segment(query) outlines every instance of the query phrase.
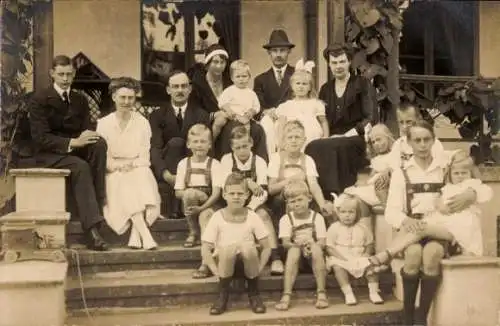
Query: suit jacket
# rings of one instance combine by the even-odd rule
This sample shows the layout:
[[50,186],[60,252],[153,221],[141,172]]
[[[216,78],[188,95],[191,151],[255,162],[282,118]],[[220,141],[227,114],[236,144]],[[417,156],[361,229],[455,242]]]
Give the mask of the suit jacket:
[[49,166],[62,158],[68,154],[69,143],[72,138],[76,138],[85,130],[91,128],[90,117],[90,109],[86,98],[78,92],[71,90],[69,94],[69,99],[70,103],[66,104],[61,97],[52,86],[34,94],[29,106],[29,122],[32,141],[32,155],[35,159],[37,166]]
[[262,110],[276,107],[280,104],[291,98],[290,77],[294,74],[295,69],[289,65],[288,65],[285,71],[282,83],[279,86],[275,76],[273,68],[271,68],[267,71],[257,76],[254,81],[254,90],[258,97]]
[[322,85],[318,97],[325,103],[326,115],[329,125],[331,135],[336,134],[342,134],[355,127],[359,135],[363,135],[365,125],[370,122],[373,124],[378,122],[378,106],[374,86],[365,78],[358,75],[351,75],[348,82],[344,95],[339,99],[335,93],[335,79],[329,81]]
[[210,128],[210,120],[209,113],[200,108],[195,104],[193,102],[189,101],[186,109],[182,127],[179,128],[175,114],[175,113],[170,102],[167,102],[149,116],[149,120],[152,132],[151,147],[151,162],[154,173],[158,179],[162,179],[162,175],[165,169],[167,169],[167,165],[164,159],[164,154],[167,147],[167,143],[174,137],[178,137],[186,140],[188,131],[194,124],[200,123],[204,124]]

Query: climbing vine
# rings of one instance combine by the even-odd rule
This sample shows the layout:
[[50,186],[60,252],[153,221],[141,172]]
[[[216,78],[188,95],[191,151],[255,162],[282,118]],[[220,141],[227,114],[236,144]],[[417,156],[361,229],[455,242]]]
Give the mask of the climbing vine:
[[370,80],[372,80],[377,92],[377,98],[381,107],[387,107],[391,104],[398,104],[401,94],[397,87],[391,87],[388,77],[389,71],[389,61],[394,45],[398,43],[401,33],[403,25],[403,13],[409,5],[409,0],[346,0],[345,31],[345,36],[346,42],[353,50],[352,68],[356,70]]

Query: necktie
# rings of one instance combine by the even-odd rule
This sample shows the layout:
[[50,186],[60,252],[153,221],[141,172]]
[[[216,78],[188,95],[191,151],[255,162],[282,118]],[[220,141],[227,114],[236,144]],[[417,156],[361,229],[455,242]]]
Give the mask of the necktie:
[[181,108],[177,108],[177,112],[176,117],[177,123],[180,129],[181,127],[182,129],[183,119],[182,114],[182,110]]
[[277,81],[278,85],[281,85],[283,78],[282,70],[281,69],[277,69],[276,74]]
[[69,99],[68,94],[65,90],[62,94],[64,102],[67,104],[69,104]]

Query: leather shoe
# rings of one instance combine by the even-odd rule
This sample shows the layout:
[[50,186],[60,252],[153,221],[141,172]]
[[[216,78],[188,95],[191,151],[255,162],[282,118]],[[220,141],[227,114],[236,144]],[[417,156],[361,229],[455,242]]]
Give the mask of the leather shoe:
[[262,300],[259,295],[250,295],[249,298],[250,305],[253,312],[257,314],[262,314],[266,312],[266,307],[262,301]]
[[109,246],[108,245],[101,236],[98,231],[96,227],[93,227],[88,231],[87,236],[87,248],[91,250],[101,251],[105,251],[109,250]]

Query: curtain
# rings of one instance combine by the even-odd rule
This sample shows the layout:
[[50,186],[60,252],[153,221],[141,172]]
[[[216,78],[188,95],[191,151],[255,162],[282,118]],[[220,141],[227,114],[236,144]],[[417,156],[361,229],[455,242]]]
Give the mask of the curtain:
[[474,53],[475,41],[474,28],[476,16],[474,12],[478,9],[474,2],[467,1],[463,2],[449,1],[441,1],[433,3],[436,5],[435,16],[436,27],[435,34],[435,51],[449,57],[451,66],[450,69],[455,75],[465,76],[474,74]]
[[214,28],[215,33],[220,37],[219,44],[223,46],[228,52],[230,56],[230,61],[240,58],[240,43],[239,39],[240,31],[240,0],[235,0],[233,1],[224,1],[218,5],[214,11],[214,16],[216,17],[216,21]]

